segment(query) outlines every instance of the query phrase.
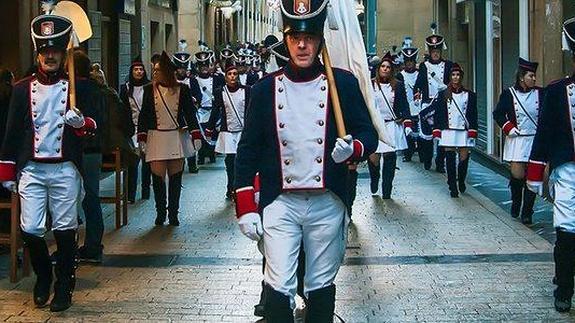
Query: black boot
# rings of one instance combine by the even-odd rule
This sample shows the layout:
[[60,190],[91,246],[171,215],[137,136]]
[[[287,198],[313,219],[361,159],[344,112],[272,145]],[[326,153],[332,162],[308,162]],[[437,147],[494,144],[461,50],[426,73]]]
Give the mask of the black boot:
[[533,209],[536,197],[536,193],[533,192],[528,189],[525,184],[523,188],[523,204],[521,212],[521,220],[523,224],[528,225],[532,224],[532,216],[534,212]]
[[28,248],[30,255],[31,263],[33,270],[37,277],[37,279],[34,287],[33,296],[36,307],[44,307],[47,303],[49,299],[53,275],[52,272],[52,265],[47,245],[44,239],[24,232],[22,232],[22,238],[26,247]]
[[196,160],[196,156],[191,157],[187,158],[188,167],[189,173],[195,174],[199,172],[198,171]]
[[447,181],[449,188],[451,197],[454,198],[458,197],[457,177],[456,158],[456,151],[445,151],[445,160],[446,162],[445,167],[447,171]]
[[575,234],[558,230],[556,230],[557,236],[554,249],[555,269],[555,275],[557,279],[557,287],[554,293],[555,300],[554,304],[555,308],[558,312],[566,312],[570,310],[572,297],[573,296],[574,280],[573,276],[575,267]]
[[153,174],[152,177],[153,186],[155,202],[156,210],[157,214],[155,222],[156,225],[163,225],[166,219],[166,190],[165,183],[162,177]]
[[391,153],[384,154],[383,161],[382,184],[382,199],[390,199],[393,186],[393,181],[395,174],[397,159],[397,154],[395,152]]
[[352,215],[352,208],[356,197],[358,173],[356,169],[351,169],[349,170],[348,171],[348,175],[347,184],[349,189],[348,202],[347,204],[348,208],[348,215],[351,221]]
[[309,296],[308,300],[306,320],[304,321],[311,323],[329,323],[333,322],[333,319],[335,307],[335,297],[336,289],[335,285],[331,285],[320,289],[309,292]]
[[438,146],[437,145],[435,162],[436,166],[436,171],[440,173],[445,173],[445,164],[446,152],[444,147]]
[[179,226],[180,222],[179,223],[178,216],[180,199],[182,184],[182,172],[174,174],[169,177],[169,185],[168,208],[168,213],[169,225],[175,226]]
[[264,288],[266,289],[265,312],[265,319],[267,323],[294,323],[293,310],[290,304],[290,300],[289,296],[282,294],[267,285]]
[[54,230],[53,232],[57,243],[56,276],[57,279],[54,285],[54,296],[50,304],[50,311],[55,312],[63,311],[69,308],[72,304],[72,295],[75,285],[76,253],[77,255],[76,234],[76,230]]
[[465,183],[467,175],[469,163],[469,154],[466,160],[460,160],[458,164],[458,180],[459,190],[461,193],[465,193],[466,189],[466,183]]
[[260,294],[260,298],[259,303],[254,306],[254,316],[263,317],[265,317],[265,312],[266,292],[265,283],[262,279],[261,286],[262,286],[262,290]]
[[143,159],[141,171],[141,185],[142,199],[147,200],[150,198],[151,175],[150,163],[145,162],[145,159]]
[[525,184],[525,180],[511,177],[509,184],[511,191],[511,197],[512,201],[511,208],[511,214],[513,218],[519,217],[521,208],[523,192]]
[[378,165],[374,165],[369,159],[367,162],[370,176],[370,187],[372,195],[378,194],[377,193],[379,187],[380,171],[380,166]]

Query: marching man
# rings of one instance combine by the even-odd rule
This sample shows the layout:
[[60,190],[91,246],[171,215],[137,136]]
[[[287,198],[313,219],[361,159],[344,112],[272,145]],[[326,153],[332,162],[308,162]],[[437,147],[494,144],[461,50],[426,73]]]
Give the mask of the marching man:
[[[554,307],[559,312],[566,312],[570,310],[574,288],[575,248],[575,147],[573,138],[575,134],[575,78],[571,76],[551,83],[547,88],[543,105],[527,168],[527,186],[534,192],[543,195],[543,185],[545,169],[549,165],[549,190],[554,201],[553,222],[557,235],[554,249],[555,275],[557,287],[554,293]],[[575,18],[571,18],[563,23],[563,37],[564,45],[572,52],[572,61],[575,65]]]
[[406,41],[407,47],[403,48],[401,52],[404,63],[404,67],[402,71],[397,74],[397,79],[403,83],[409,107],[410,119],[405,120],[406,138],[407,136],[408,149],[404,151],[404,156],[403,161],[407,162],[411,161],[413,155],[416,150],[417,139],[419,134],[419,109],[420,107],[414,99],[414,92],[415,84],[419,73],[417,66],[418,49],[411,47],[411,39],[407,37]]
[[[82,199],[82,177],[78,170],[81,166],[83,136],[95,132],[96,122],[88,117],[89,111],[80,112],[69,104],[69,84],[64,68],[67,47],[72,33],[72,22],[66,18],[54,15],[40,15],[31,22],[32,38],[37,55],[38,73],[24,79],[15,85],[10,105],[5,139],[0,154],[0,180],[5,188],[19,192],[21,207],[21,223],[22,237],[29,250],[33,269],[37,277],[34,289],[34,302],[37,307],[44,307],[49,300],[53,274],[51,261],[44,237],[47,211],[51,214],[51,225],[57,246],[54,293],[49,309],[55,312],[65,310],[70,307],[75,280],[76,233],[78,225],[78,204]],[[82,94],[78,92],[78,98],[82,99]]]
[[[439,92],[445,90],[450,80],[450,73],[453,62],[443,59],[442,54],[442,50],[446,48],[444,37],[435,33],[436,25],[432,24],[433,33],[426,38],[426,44],[429,54],[429,60],[421,63],[419,66],[419,72],[415,87],[416,99],[421,100],[420,123],[422,131],[418,140],[420,158],[423,157],[425,169],[430,169],[433,156],[433,139],[431,131],[433,130],[433,114],[434,112],[431,108],[433,102],[437,99]],[[445,158],[444,149],[438,145],[435,162],[437,171],[441,173],[445,173]]]
[[[335,288],[334,281],[345,252],[347,225],[346,207],[349,187],[345,184],[348,172],[347,163],[365,159],[374,152],[378,143],[378,136],[373,126],[357,80],[351,73],[333,69],[337,89],[329,89],[326,70],[319,60],[319,53],[324,43],[323,33],[327,12],[327,0],[315,0],[305,1],[283,0],[281,4],[284,38],[290,59],[286,67],[266,76],[252,87],[250,103],[245,126],[238,148],[235,167],[236,211],[241,232],[253,240],[263,239],[266,261],[264,276],[266,295],[266,322],[293,322],[294,299],[297,287],[296,271],[299,250],[302,242],[305,253],[304,293],[307,299],[307,322],[332,322],[335,304]],[[348,134],[343,138],[337,138],[336,124],[329,95],[330,90],[338,91],[343,115]],[[259,205],[256,205],[253,183],[257,170],[261,180]],[[258,213],[263,213],[263,224]]]

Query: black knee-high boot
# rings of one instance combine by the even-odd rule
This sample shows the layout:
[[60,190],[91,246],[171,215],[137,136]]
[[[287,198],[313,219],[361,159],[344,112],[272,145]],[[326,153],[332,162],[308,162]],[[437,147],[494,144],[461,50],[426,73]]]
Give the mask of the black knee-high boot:
[[390,199],[393,186],[393,182],[395,174],[397,159],[397,154],[395,152],[391,153],[384,154],[383,159],[382,187],[382,199]]
[[418,138],[418,152],[420,160],[424,164],[424,168],[428,171],[431,167],[433,154],[433,141],[431,140],[426,140],[422,138]]
[[50,310],[53,312],[63,311],[69,308],[72,304],[72,295],[75,285],[76,280],[75,275],[77,250],[76,235],[76,230],[55,230],[53,231],[57,246],[57,255],[55,271],[57,280],[54,285],[54,296],[50,304]]
[[349,189],[348,204],[347,202],[348,210],[348,215],[351,220],[352,214],[352,210],[353,204],[355,200],[357,191],[357,185],[358,173],[356,169],[351,169],[348,171],[348,175],[347,184]]
[[335,299],[336,289],[335,285],[331,285],[320,289],[309,292],[309,296],[307,309],[306,322],[328,323],[332,323],[334,314],[335,306]]
[[160,176],[153,174],[152,177],[154,195],[156,211],[156,216],[155,225],[163,225],[166,219],[166,188],[164,178]]
[[513,218],[519,217],[521,208],[523,193],[524,188],[525,184],[525,179],[519,179],[511,177],[509,184],[511,192],[511,197],[512,201],[511,208],[511,214]]
[[265,288],[266,299],[265,302],[265,318],[266,322],[271,323],[294,323],[293,311],[291,307],[290,300],[288,296],[281,293],[266,285]]
[[557,287],[554,293],[555,299],[555,307],[557,311],[562,312],[570,311],[571,306],[571,300],[573,295],[574,281],[573,277],[575,266],[575,233],[564,232],[566,231],[556,230],[557,238],[554,249],[555,269],[555,273],[557,280]]
[[23,232],[22,233],[22,238],[26,247],[28,248],[30,255],[31,263],[33,270],[37,277],[33,293],[34,304],[38,307],[42,307],[46,305],[49,299],[51,286],[53,277],[52,270],[52,265],[47,245],[44,238]]
[[227,154],[224,160],[226,169],[227,179],[227,185],[226,198],[228,199],[232,199],[233,195],[233,184],[234,180],[235,164],[235,154]]
[[196,157],[195,155],[191,157],[188,157],[187,160],[189,173],[196,174],[194,173],[198,173],[197,163],[196,161]]
[[528,189],[526,185],[524,185],[523,188],[523,203],[521,213],[521,219],[522,223],[528,225],[532,224],[532,216],[534,212],[533,209],[536,197],[536,193],[535,193]]
[[458,197],[457,177],[456,156],[456,151],[446,151],[445,154],[447,177],[447,181],[449,188],[451,197]]
[[168,206],[168,213],[169,225],[175,226],[179,226],[180,223],[178,217],[180,201],[181,190],[182,186],[182,176],[183,172],[181,171],[168,177],[169,179]]
[[373,196],[377,193],[379,187],[380,171],[380,165],[374,165],[369,159],[367,163],[368,164],[368,168],[370,176],[370,189]]
[[445,173],[445,160],[446,154],[445,148],[441,146],[437,146],[436,151],[436,156],[435,161],[436,167],[436,171],[440,173]]
[[468,154],[468,157],[464,160],[459,159],[458,168],[458,179],[459,191],[463,194],[466,190],[466,185],[465,183],[467,175],[469,163],[469,159],[470,157]]

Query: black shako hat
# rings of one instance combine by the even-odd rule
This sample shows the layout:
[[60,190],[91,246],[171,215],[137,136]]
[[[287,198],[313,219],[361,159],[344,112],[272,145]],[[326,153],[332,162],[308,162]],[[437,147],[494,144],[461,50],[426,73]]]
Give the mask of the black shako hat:
[[536,72],[539,64],[538,62],[531,62],[520,57],[519,56],[518,62],[518,66],[523,69],[534,73]]
[[287,34],[299,32],[314,34],[319,35],[323,35],[324,25],[327,15],[327,6],[330,0],[281,0],[281,9],[283,25],[283,33]]
[[562,32],[562,36],[563,50],[570,50],[570,51],[575,53],[575,17],[572,17],[564,22],[563,25]]
[[46,48],[56,48],[65,51],[68,46],[72,32],[73,26],[71,21],[65,17],[54,15],[41,15],[34,18],[31,23],[31,36],[35,51],[37,52]]
[[417,61],[417,58],[419,50],[418,48],[404,48],[401,50],[401,54],[404,62],[407,61]]
[[179,52],[174,54],[173,53],[172,60],[177,69],[183,68],[184,69],[188,69],[190,64],[191,58],[191,54],[183,52]]
[[441,49],[446,49],[445,40],[445,38],[440,35],[435,34],[428,36],[425,41],[428,49],[429,50],[438,49],[443,50]]

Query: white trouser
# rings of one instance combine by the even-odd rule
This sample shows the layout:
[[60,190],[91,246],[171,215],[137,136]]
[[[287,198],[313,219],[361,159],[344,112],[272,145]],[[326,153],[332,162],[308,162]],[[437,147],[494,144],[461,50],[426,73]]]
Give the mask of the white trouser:
[[570,233],[575,233],[575,162],[568,162],[554,169],[550,175],[549,182],[551,193],[554,199],[554,217],[553,221],[554,227]]
[[43,236],[46,230],[46,220],[47,208],[51,212],[52,230],[61,230],[78,229],[78,203],[83,199],[82,178],[76,167],[72,162],[54,163],[40,163],[29,161],[21,171],[19,177],[18,191],[20,196],[21,208],[21,228],[24,232],[41,237]]
[[316,290],[332,285],[345,254],[348,219],[346,215],[346,208],[342,201],[332,192],[323,192],[304,191],[284,193],[278,196],[271,204],[263,209],[264,246],[266,261],[264,276],[264,281],[275,290],[291,297],[293,307],[297,286],[296,274],[299,250],[302,243],[305,251],[305,267],[304,292],[306,297],[310,291]]

